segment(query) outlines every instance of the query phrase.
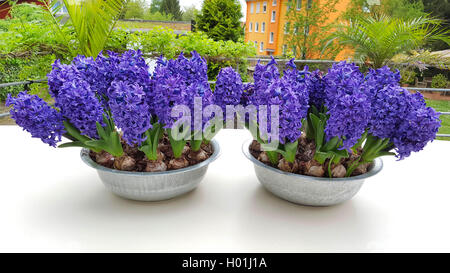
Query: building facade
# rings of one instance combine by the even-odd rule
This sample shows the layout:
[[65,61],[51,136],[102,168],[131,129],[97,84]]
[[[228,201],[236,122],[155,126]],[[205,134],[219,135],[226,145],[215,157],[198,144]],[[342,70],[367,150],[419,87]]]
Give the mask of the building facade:
[[[279,56],[284,54],[288,49],[285,40],[285,27],[287,22],[286,17],[288,7],[288,3],[291,8],[295,8],[298,10],[310,7],[313,1],[319,1],[320,6],[320,0],[246,0],[247,8],[245,28],[245,41],[253,43],[257,49],[258,56],[270,55]],[[346,10],[350,0],[340,0],[335,7],[337,12],[328,15],[330,21],[334,20]],[[347,53],[339,54],[337,59],[344,59],[348,52]]]

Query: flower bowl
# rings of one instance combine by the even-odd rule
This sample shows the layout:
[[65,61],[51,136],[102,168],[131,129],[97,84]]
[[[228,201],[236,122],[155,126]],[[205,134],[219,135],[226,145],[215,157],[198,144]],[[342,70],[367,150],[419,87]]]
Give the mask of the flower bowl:
[[372,177],[382,170],[383,164],[381,158],[376,158],[368,168],[368,172],[361,175],[344,178],[333,178],[315,177],[285,172],[267,165],[254,158],[249,151],[249,147],[252,141],[251,139],[243,143],[242,149],[244,154],[249,160],[253,162],[256,175],[259,181],[268,191],[281,198],[294,203],[302,205],[315,206],[332,206],[350,200],[359,190],[363,184],[366,178]]
[[105,167],[94,162],[89,155],[89,150],[84,147],[81,151],[81,159],[89,166],[97,170],[99,176],[104,185],[115,194],[123,198],[140,201],[158,201],[170,199],[184,194],[191,191],[196,188],[203,178],[207,170],[210,163],[217,159],[220,153],[220,147],[217,141],[213,140],[211,142],[213,149],[213,154],[206,160],[194,165],[182,169],[158,172],[137,172],[121,171]]

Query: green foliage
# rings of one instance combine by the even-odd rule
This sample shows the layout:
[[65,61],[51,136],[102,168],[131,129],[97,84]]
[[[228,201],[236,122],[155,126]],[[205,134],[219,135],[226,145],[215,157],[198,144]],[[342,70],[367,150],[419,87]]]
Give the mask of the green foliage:
[[414,84],[416,75],[416,73],[414,70],[406,69],[401,69],[400,72],[401,77],[401,81],[399,81],[403,84]]
[[446,88],[449,82],[446,77],[445,75],[441,74],[436,74],[432,79],[431,87],[434,88]]
[[292,51],[292,55],[298,58],[305,59],[313,59],[321,55],[322,58],[334,59],[341,49],[337,43],[330,43],[322,53],[321,51],[325,46],[329,35],[335,22],[329,22],[328,14],[336,12],[336,5],[339,0],[327,0],[320,3],[317,1],[312,1],[308,8],[306,4],[298,10],[296,1],[291,1],[287,3],[289,7],[286,16],[288,22],[286,26],[284,26],[286,29],[285,40],[288,46]]
[[124,18],[127,19],[135,18],[136,19],[144,19],[145,9],[145,2],[142,0],[131,0],[126,3],[125,12]]
[[449,36],[450,30],[444,30],[440,28],[442,21],[437,19],[433,19],[428,17],[421,17],[409,20],[394,18],[384,15],[370,17],[360,17],[347,23],[341,23],[332,36],[331,42],[337,39],[341,45],[352,47],[355,51],[354,58],[361,61],[370,61],[376,69],[380,67],[390,60],[396,55],[411,50],[419,48],[429,41],[441,40],[449,44],[450,40]]
[[418,17],[422,17],[426,15],[424,11],[424,5],[421,0],[386,0],[380,1],[380,5],[374,5],[368,6],[366,0],[351,0],[349,7],[344,14],[344,19],[354,19],[360,16],[373,16],[381,14],[385,14],[395,18],[412,19]]
[[181,20],[182,14],[179,3],[179,0],[162,0],[160,8],[160,12],[169,15],[174,18],[174,19],[178,21]]
[[[31,4],[14,4],[11,10],[12,18],[0,20],[0,54],[8,54],[13,56],[17,55],[46,54],[55,54],[58,58],[67,55],[70,51],[66,43],[61,38],[56,30],[51,17],[42,6]],[[70,36],[69,30],[64,30],[65,35]]]
[[171,14],[167,14],[157,11],[155,12],[146,14],[144,19],[148,20],[161,21],[174,21],[174,19],[172,15]]
[[151,0],[151,3],[149,11],[150,13],[154,13],[159,12],[161,13],[161,8],[162,0]]
[[196,16],[198,15],[199,11],[200,10],[196,9],[195,5],[190,5],[192,6],[188,6],[184,7],[184,11],[182,17],[182,21],[188,21],[195,20]]
[[[450,0],[422,0],[424,7],[424,11],[434,17],[439,18],[444,20],[442,27],[444,29],[450,29]],[[432,51],[443,50],[450,48],[447,44],[441,41],[436,41],[427,43],[427,47],[431,48]]]
[[[0,58],[0,83],[23,81],[31,79],[38,79],[45,78],[47,73],[49,73],[51,69],[50,65],[55,59],[55,55],[45,55],[43,56],[35,56],[28,58],[11,58],[13,57]],[[37,83],[29,86],[30,88],[30,93],[39,95],[42,98],[49,99],[49,95],[47,91],[47,83]],[[12,86],[10,87],[0,88],[0,101],[4,101],[6,98],[8,93],[15,95],[19,92],[24,90],[24,86]]]
[[205,0],[202,5],[201,13],[197,17],[197,24],[198,30],[205,32],[209,37],[217,41],[220,40],[230,40],[237,42],[243,35],[243,29],[240,20],[242,18],[241,7],[238,0]]

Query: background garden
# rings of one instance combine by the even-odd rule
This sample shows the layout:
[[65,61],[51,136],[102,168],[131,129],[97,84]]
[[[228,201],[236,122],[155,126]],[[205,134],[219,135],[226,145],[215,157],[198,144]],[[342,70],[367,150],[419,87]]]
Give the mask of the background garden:
[[[178,0],[154,0],[149,3],[138,0],[122,1],[116,0],[106,1],[109,15],[103,18],[103,27],[83,33],[80,24],[87,14],[63,14],[65,2],[69,6],[73,1],[49,1],[41,0],[40,5],[10,1],[0,2],[0,11],[5,3],[12,6],[9,17],[0,20],[0,83],[4,83],[45,78],[54,60],[59,59],[63,62],[68,62],[78,54],[96,56],[95,51],[104,50],[122,52],[128,49],[141,49],[150,60],[162,54],[169,58],[195,50],[207,59],[209,80],[214,81],[220,68],[230,66],[237,68],[244,81],[251,80],[252,69],[256,61],[257,52],[253,44],[244,42],[244,23],[240,5],[237,0],[205,0],[200,11],[195,6],[181,7]],[[295,52],[291,50],[275,58],[284,59],[289,58],[308,59],[308,54],[331,45],[354,48],[354,59],[367,69],[377,62],[397,68],[401,71],[403,85],[420,87],[449,88],[450,51],[446,56],[445,51],[449,49],[448,40],[448,30],[450,14],[450,3],[446,0],[417,1],[411,0],[386,0],[375,6],[367,6],[368,1],[352,0],[351,7],[342,18],[347,22],[359,22],[351,28],[340,26],[338,21],[325,28],[336,30],[333,37],[328,33],[317,31],[317,35],[296,35],[298,28],[313,25],[320,17],[313,5],[308,13],[287,13],[297,29],[293,28],[286,33],[293,45],[305,45]],[[438,93],[424,93],[428,104],[439,111],[450,112],[450,96]],[[23,85],[0,88],[0,113],[6,112],[4,101],[8,93],[15,94],[24,89]],[[29,84],[30,92],[49,100],[46,82]],[[443,122],[440,134],[450,134],[450,116],[440,116]],[[309,67],[326,71],[331,63],[320,64],[314,63]],[[93,13],[102,7],[94,3],[89,7]],[[330,8],[339,1],[326,0]],[[419,37],[416,43],[407,43],[412,37]],[[0,118],[0,123],[12,123],[7,118]],[[319,59],[330,59],[325,53]],[[443,39],[433,39],[434,35]]]

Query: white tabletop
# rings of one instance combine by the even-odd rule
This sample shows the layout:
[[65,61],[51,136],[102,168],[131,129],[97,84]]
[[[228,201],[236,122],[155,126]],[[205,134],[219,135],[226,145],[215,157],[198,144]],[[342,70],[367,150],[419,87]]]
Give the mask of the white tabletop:
[[294,252],[315,251],[319,252],[338,251],[450,251],[450,142],[435,141],[420,152],[403,161],[396,162],[394,158],[384,158],[384,170],[375,177],[367,180],[359,193],[350,201],[338,206],[321,208],[300,206],[281,200],[264,190],[257,180],[251,163],[241,154],[241,143],[250,136],[245,130],[222,130],[217,137],[222,149],[222,156],[210,166],[205,178],[197,189],[181,197],[167,201],[150,203],[125,200],[115,196],[104,188],[95,171],[81,162],[78,148],[54,149],[31,137],[16,126],[0,126],[0,169],[0,252],[89,251],[204,252]]

